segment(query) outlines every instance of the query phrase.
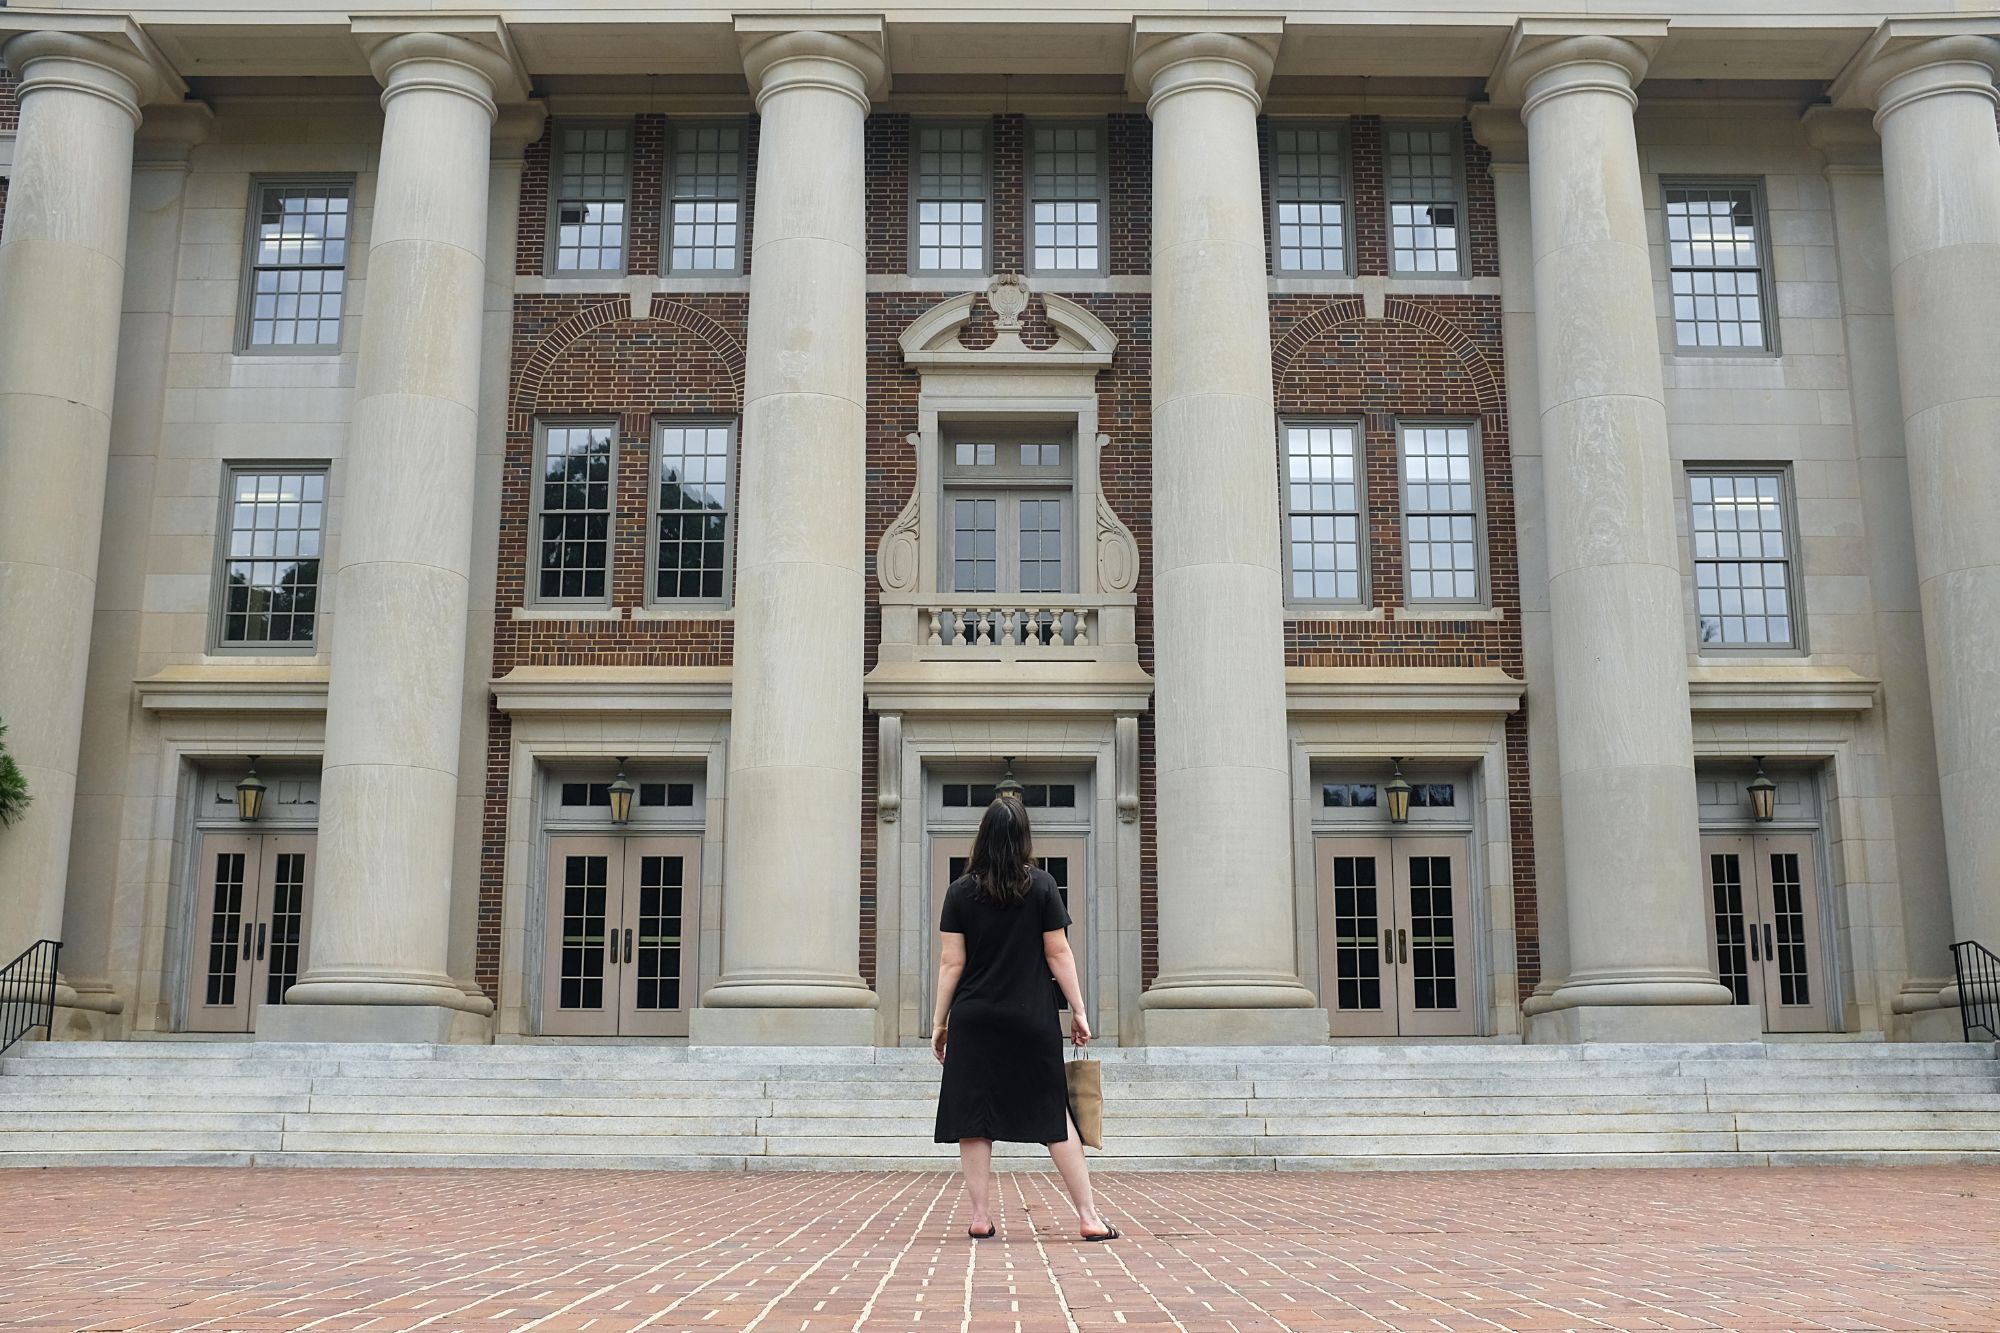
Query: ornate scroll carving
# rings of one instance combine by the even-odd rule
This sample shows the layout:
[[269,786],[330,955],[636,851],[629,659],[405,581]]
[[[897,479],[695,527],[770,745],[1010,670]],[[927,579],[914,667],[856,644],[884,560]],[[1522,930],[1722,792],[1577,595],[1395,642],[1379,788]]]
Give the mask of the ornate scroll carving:
[[1119,821],[1128,823],[1136,821],[1139,814],[1139,732],[1137,716],[1124,715],[1116,718],[1114,725],[1115,798]]
[[[920,486],[913,486],[909,500],[884,533],[877,547],[876,568],[879,586],[886,592],[911,592],[916,590],[920,559]],[[914,450],[921,449],[921,437],[916,434],[906,435],[906,441]]]
[[895,823],[899,817],[902,779],[901,714],[887,713],[878,716],[878,774],[877,807],[879,821],[885,823]]
[[[1129,593],[1135,588],[1139,571],[1139,555],[1133,535],[1109,504],[1100,488],[1096,498],[1096,555],[1100,591],[1108,593]],[[1109,442],[1108,435],[1097,436],[1099,455]]]

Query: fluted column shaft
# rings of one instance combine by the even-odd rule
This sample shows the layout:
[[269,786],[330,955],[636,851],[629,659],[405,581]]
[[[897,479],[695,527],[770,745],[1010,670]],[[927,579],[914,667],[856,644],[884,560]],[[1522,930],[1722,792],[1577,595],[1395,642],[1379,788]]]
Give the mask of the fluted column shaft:
[[2000,492],[2000,258],[2000,140],[1995,131],[1995,69],[2000,66],[2000,40],[1966,35],[1927,42],[1883,59],[1871,97],[1881,138],[1891,281],[1924,642],[1929,673],[1955,934],[2000,950],[2000,708],[2000,523],[1994,519]]
[[[329,1036],[441,1036],[448,1012],[477,1005],[447,974],[454,822],[470,570],[491,129],[495,117],[493,57],[462,38],[416,32],[392,38],[373,53],[385,114],[348,451],[342,536],[329,587],[335,604],[315,901],[307,969],[283,1005],[262,1009],[259,1032]],[[373,1013],[384,1008],[428,1009],[428,1016]]]
[[4,238],[0,240],[0,722],[8,727],[5,743],[26,777],[33,801],[17,824],[0,832],[0,965],[37,939],[61,936],[103,512],[129,216],[133,154],[146,74],[135,59],[91,38],[59,31],[16,35],[4,49],[18,80],[19,119]]
[[[1541,49],[1523,82],[1523,117],[1528,128],[1535,300],[1553,656],[1569,954],[1567,979],[1548,1001],[1550,1008],[1725,1005],[1730,997],[1709,968],[1700,863],[1681,588],[1663,385],[1633,115],[1645,58],[1635,45],[1615,38],[1579,36]],[[1675,1035],[1656,1015],[1639,1035]],[[1569,1035],[1610,1035],[1580,1027]]]
[[864,126],[871,92],[884,72],[877,48],[848,32],[803,30],[749,36],[745,60],[761,116],[740,472],[722,939],[722,977],[703,997],[707,1009],[745,1012],[696,1017],[697,1040],[872,1040],[874,995],[860,979],[858,938],[863,694],[866,343]]
[[[1283,1034],[1324,1038],[1325,1026],[1258,1011],[1310,1010],[1315,1001],[1298,980],[1283,652],[1283,603],[1267,282],[1255,122],[1272,53],[1243,35],[1204,32],[1176,36],[1140,54],[1133,71],[1154,123],[1153,414],[1152,462],[1159,886],[1159,976],[1144,997],[1149,1041],[1180,1034],[1250,1042]],[[1189,1011],[1246,1011],[1206,1032],[1183,1014]]]

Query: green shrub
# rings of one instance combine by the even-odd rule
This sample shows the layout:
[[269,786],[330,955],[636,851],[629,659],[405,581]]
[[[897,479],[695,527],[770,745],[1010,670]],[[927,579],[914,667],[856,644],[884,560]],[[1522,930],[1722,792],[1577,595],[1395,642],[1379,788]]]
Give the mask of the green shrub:
[[30,802],[31,798],[25,777],[7,750],[4,741],[6,730],[5,724],[0,722],[0,825],[10,825],[17,821]]

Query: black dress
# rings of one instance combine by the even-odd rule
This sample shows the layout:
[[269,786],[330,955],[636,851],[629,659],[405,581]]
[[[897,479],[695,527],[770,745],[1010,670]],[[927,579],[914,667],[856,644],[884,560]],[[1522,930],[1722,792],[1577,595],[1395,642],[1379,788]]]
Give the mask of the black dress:
[[965,936],[966,961],[949,1009],[947,1042],[935,1133],[938,1144],[973,1138],[1040,1144],[1060,1143],[1068,1138],[1068,1113],[1058,992],[1045,958],[1043,934],[1071,924],[1053,878],[1033,868],[1023,900],[1010,908],[987,899],[969,874],[948,886],[939,928]]

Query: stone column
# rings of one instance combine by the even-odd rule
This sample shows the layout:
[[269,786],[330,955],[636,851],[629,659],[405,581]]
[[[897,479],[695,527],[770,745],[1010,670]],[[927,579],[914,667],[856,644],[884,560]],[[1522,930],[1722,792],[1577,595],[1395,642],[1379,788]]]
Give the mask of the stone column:
[[[105,19],[103,31],[20,30],[44,19],[0,12],[5,61],[18,78],[19,118],[4,237],[0,242],[0,722],[7,726],[6,744],[26,778],[33,799],[19,823],[0,831],[0,965],[40,938],[61,938],[103,518],[132,182],[135,131],[148,101],[178,100],[184,90],[128,21]],[[58,1001],[70,1005],[77,996],[64,984]],[[99,836],[117,839],[116,821]]]
[[1637,88],[1661,23],[1612,23],[1603,32],[1561,33],[1521,24],[1497,82],[1496,100],[1518,100],[1528,129],[1535,300],[1550,612],[1569,951],[1568,976],[1530,1023],[1530,1040],[1637,1040],[1754,1037],[1762,1025],[1748,1009],[1737,1014],[1710,967],[1699,843],[1679,560],[1657,327],[1633,117]]
[[1159,975],[1143,998],[1148,1043],[1260,1043],[1326,1040],[1327,1016],[1298,978],[1283,641],[1283,601],[1267,280],[1255,121],[1282,31],[1278,21],[1249,19],[1212,31],[1175,20],[1140,20],[1130,78],[1153,118],[1153,485]]
[[1882,146],[1889,261],[1925,651],[1928,663],[1955,936],[2000,950],[2000,652],[2000,530],[1993,504],[2000,491],[2000,175],[2000,141],[1995,128],[1995,69],[2000,66],[2000,25],[1989,21],[1978,34],[1950,32],[1951,21],[1886,24],[1834,90],[1836,102],[1852,100],[1873,108]]
[[692,1039],[712,1043],[869,1043],[874,1039],[876,997],[859,977],[859,892],[863,691],[866,343],[864,126],[871,98],[887,86],[880,19],[830,16],[801,29],[798,20],[740,20],[737,29],[761,121],[746,360],[735,577],[734,647],[724,850],[722,974],[691,1019]]
[[469,596],[490,148],[497,94],[518,98],[525,87],[495,25],[485,45],[469,37],[421,31],[367,32],[385,113],[356,376],[342,537],[328,585],[334,607],[315,906],[306,970],[284,1004],[260,1010],[260,1039],[444,1040],[454,1015],[482,1007],[448,976],[453,838]]
[[1958,1015],[1939,1010],[1941,991],[1951,983],[1952,913],[1916,558],[1899,371],[1880,142],[1865,111],[1817,106],[1804,116],[1807,139],[1825,158],[1837,246],[1844,339],[1874,608],[1875,645],[1886,708],[1878,709],[1887,753],[1887,793],[1892,811],[1906,973],[1899,994],[1885,998],[1894,1012],[1908,1015],[1912,1035],[1958,1039]]
[[1556,720],[1554,651],[1550,622],[1547,525],[1538,371],[1535,349],[1534,258],[1527,133],[1516,109],[1482,104],[1471,109],[1472,130],[1490,154],[1489,176],[1493,180],[1501,267],[1501,297],[1511,458],[1514,478],[1530,777],[1529,792],[1536,855],[1534,885],[1539,983],[1521,1007],[1525,1017],[1544,1012],[1569,972],[1567,908],[1563,872],[1560,767]]

